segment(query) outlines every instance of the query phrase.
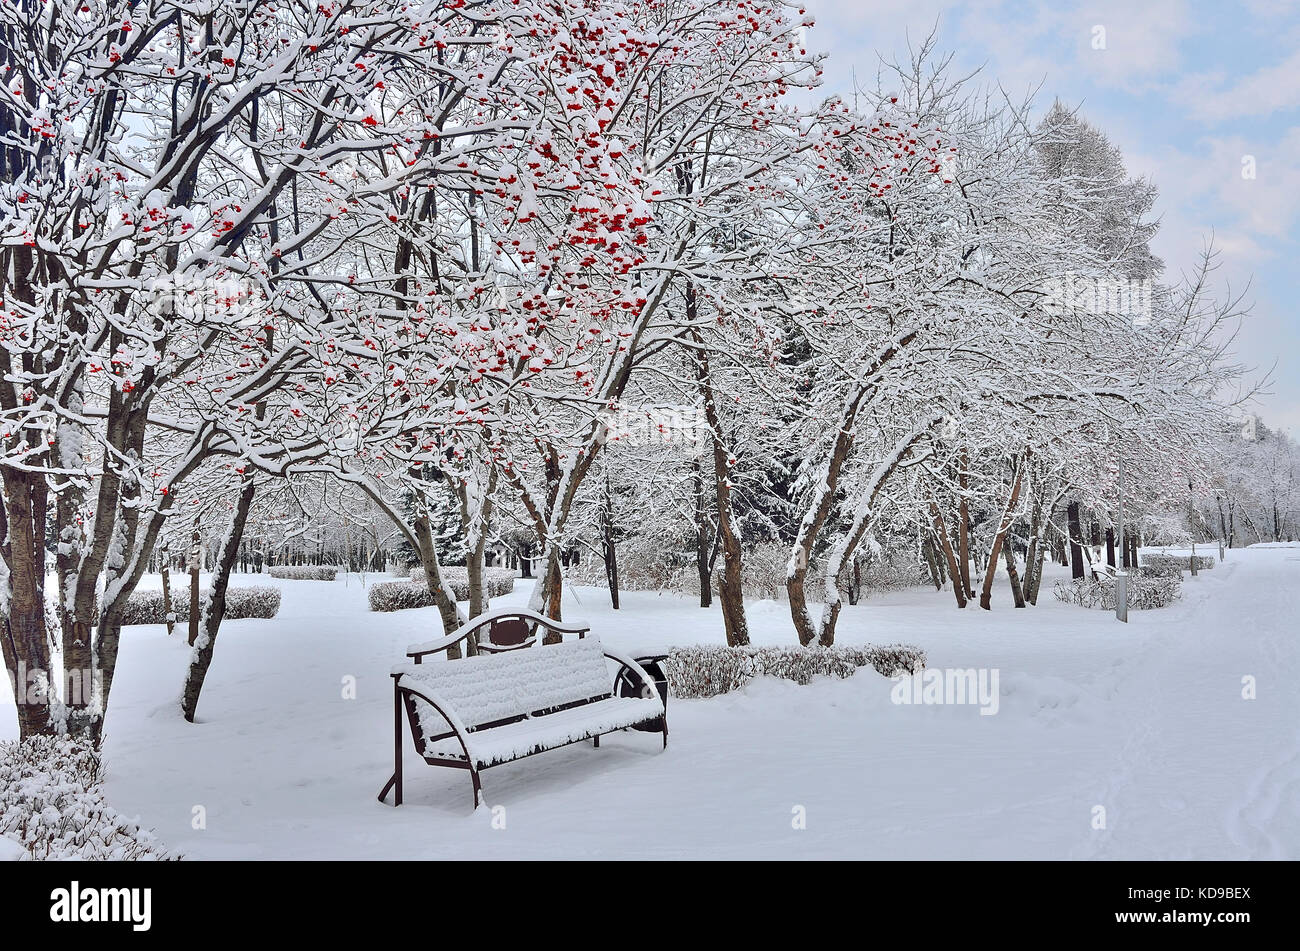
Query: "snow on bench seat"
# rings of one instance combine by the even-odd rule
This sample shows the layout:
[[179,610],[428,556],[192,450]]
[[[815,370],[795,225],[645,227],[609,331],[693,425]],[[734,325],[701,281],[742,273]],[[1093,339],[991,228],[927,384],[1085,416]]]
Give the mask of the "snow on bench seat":
[[[405,685],[432,692],[452,706],[466,727],[470,729],[520,715],[538,712],[611,694],[611,679],[600,640],[595,636],[553,645],[541,645],[518,651],[441,662],[399,665],[392,670]],[[447,729],[446,721],[424,703],[429,715],[420,717],[430,736]]]
[[[485,768],[642,723],[662,715],[664,706],[656,699],[610,697],[606,699],[561,710],[543,716],[470,732],[466,738],[466,745],[477,766]],[[426,744],[426,755],[444,758],[465,758],[459,740],[453,737]]]

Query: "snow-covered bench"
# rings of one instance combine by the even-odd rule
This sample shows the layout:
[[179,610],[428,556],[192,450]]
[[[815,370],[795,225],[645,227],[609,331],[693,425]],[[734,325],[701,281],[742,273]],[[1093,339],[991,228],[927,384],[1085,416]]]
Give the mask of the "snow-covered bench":
[[[589,636],[551,645],[424,664],[409,663],[394,668],[394,773],[379,795],[381,803],[394,788],[394,806],[402,803],[403,720],[409,724],[417,753],[430,765],[466,769],[471,773],[476,808],[481,800],[480,770],[587,739],[599,746],[600,735],[634,727],[657,727],[667,745],[666,709],[650,676],[635,660],[603,646],[597,637]],[[619,664],[617,676],[634,678],[641,696],[616,696],[606,657]]]
[[536,643],[538,633],[544,630],[560,635],[575,634],[581,639],[590,629],[589,625],[578,623],[565,624],[529,610],[507,610],[487,613],[474,618],[456,630],[439,638],[409,646],[405,655],[419,665],[425,656],[446,651],[454,644],[474,638],[478,651],[485,653],[501,652],[531,647]]
[[1118,570],[1107,562],[1103,556],[1101,546],[1081,546],[1084,559],[1087,564],[1088,571],[1097,582],[1112,582],[1118,575]]

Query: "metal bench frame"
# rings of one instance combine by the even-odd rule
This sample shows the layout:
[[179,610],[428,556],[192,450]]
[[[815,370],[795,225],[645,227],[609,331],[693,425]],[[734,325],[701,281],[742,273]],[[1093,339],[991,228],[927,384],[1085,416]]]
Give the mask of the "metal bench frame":
[[[598,749],[601,733],[542,748],[505,760],[480,766],[469,751],[468,737],[475,731],[530,719],[539,719],[558,712],[611,698],[620,682],[640,683],[643,696],[659,699],[654,679],[632,658],[602,645],[602,654],[620,665],[614,676],[610,691],[604,695],[576,701],[544,710],[526,711],[489,723],[466,725],[447,702],[425,688],[403,684],[403,672],[393,672],[394,694],[394,762],[393,773],[380,792],[377,800],[384,803],[390,790],[394,791],[394,807],[403,803],[403,719],[408,722],[417,754],[429,765],[468,770],[472,779],[474,806],[478,807],[482,800],[481,770],[589,739]],[[581,638],[590,628],[585,626],[563,625],[533,613],[516,611],[484,615],[437,641],[413,646],[407,654],[416,665],[429,654],[441,652],[497,619],[505,617],[525,617],[559,633],[576,633]],[[450,726],[451,730],[427,737],[419,723],[416,700],[427,702]],[[450,758],[426,752],[431,744],[454,736],[461,746],[463,758]],[[648,726],[661,732],[663,749],[668,745],[666,706],[662,714],[634,725],[604,732]],[[522,644],[500,649],[515,650],[531,647],[535,637]],[[463,661],[450,660],[446,663],[459,663]],[[533,649],[547,650],[544,646]]]

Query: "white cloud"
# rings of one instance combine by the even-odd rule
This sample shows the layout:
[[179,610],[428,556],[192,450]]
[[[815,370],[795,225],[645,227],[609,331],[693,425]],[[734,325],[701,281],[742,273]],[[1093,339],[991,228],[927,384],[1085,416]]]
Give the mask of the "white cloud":
[[1175,86],[1172,97],[1188,106],[1193,116],[1204,121],[1227,121],[1245,117],[1268,116],[1300,107],[1300,48],[1279,62],[1267,65],[1230,83],[1230,75],[1221,70],[1196,74],[1188,77]]
[[[1163,77],[1179,70],[1183,64],[1182,43],[1200,30],[1197,18],[1192,15],[1186,0],[1150,0],[1136,3],[1131,0],[1106,0],[1062,8],[1062,26],[1072,32],[1076,66],[1092,80],[1103,86],[1138,91],[1151,88]],[[1094,28],[1105,29],[1105,49],[1094,49],[1093,44]]]

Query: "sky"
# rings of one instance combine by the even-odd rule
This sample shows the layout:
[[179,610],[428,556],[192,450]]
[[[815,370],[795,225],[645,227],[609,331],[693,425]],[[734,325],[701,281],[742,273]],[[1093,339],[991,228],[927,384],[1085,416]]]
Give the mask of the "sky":
[[882,60],[902,60],[934,30],[939,53],[951,53],[956,74],[980,70],[977,82],[998,83],[1018,97],[1034,90],[1039,115],[1058,97],[1103,131],[1122,151],[1130,174],[1151,177],[1161,192],[1156,212],[1163,224],[1152,248],[1165,261],[1165,281],[1173,281],[1196,266],[1205,243],[1212,240],[1220,255],[1214,284],[1220,296],[1243,291],[1253,307],[1234,344],[1236,360],[1254,369],[1253,380],[1272,372],[1269,385],[1254,407],[1265,423],[1300,435],[1300,124],[1300,0],[1250,0],[1216,3],[1193,0],[973,0],[961,4],[926,0],[807,0],[806,8],[817,20],[807,38],[811,50],[828,52],[823,92],[850,95],[854,82],[871,87]]

